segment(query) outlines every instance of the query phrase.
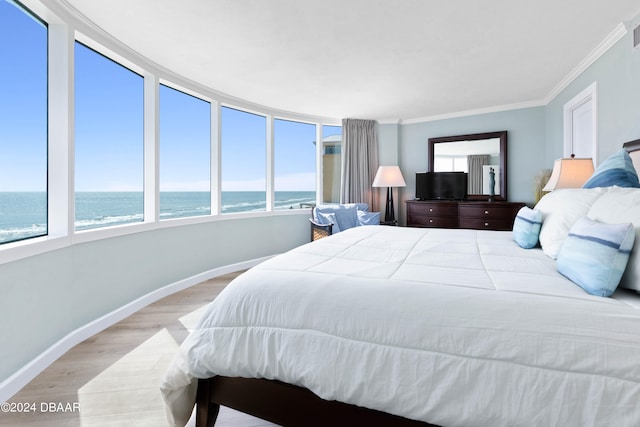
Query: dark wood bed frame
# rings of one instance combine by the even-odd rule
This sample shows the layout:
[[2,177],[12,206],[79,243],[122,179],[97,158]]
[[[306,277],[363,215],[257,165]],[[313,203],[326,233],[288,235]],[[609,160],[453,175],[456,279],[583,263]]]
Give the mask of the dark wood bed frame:
[[[197,427],[210,427],[214,425],[221,405],[234,409],[283,426],[296,426],[315,427],[354,425],[396,427],[435,427],[434,425],[405,418],[378,411],[334,401],[323,400],[307,389],[277,381],[261,379],[233,378],[219,376],[207,379],[200,379],[198,384],[196,422]],[[629,152],[640,150],[640,139],[627,142],[622,146]]]
[[234,409],[283,426],[325,427],[334,426],[436,427],[430,424],[401,417],[383,412],[335,401],[325,401],[307,389],[273,380],[216,376],[208,379],[200,379],[198,383],[196,421],[196,427],[210,427],[214,425],[221,405]]

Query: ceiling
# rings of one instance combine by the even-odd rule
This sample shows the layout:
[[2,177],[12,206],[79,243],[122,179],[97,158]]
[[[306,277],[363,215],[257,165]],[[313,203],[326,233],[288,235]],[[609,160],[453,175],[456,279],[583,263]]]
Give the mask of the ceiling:
[[59,0],[65,5],[145,58],[171,71],[220,93],[274,109],[322,117],[392,120],[416,119],[516,104],[540,103],[622,23],[635,17],[640,11],[638,0],[488,0],[395,0],[182,0]]

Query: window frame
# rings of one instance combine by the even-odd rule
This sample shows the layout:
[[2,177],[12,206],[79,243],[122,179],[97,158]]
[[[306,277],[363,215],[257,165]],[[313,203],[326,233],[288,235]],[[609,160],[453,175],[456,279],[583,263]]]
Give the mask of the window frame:
[[[237,214],[263,213],[273,211],[272,207],[270,203],[269,190],[269,162],[270,128],[272,128],[272,124],[273,118],[266,114],[233,106],[225,103],[219,106],[220,116],[219,126],[220,128],[220,134],[218,140],[220,151],[220,163],[219,161],[220,176],[218,181],[220,198],[220,207],[219,214],[227,216]],[[222,174],[224,161],[223,152],[222,154],[223,146],[222,134],[223,130],[222,113],[224,108],[234,110],[238,112],[265,118],[265,138],[263,142],[265,149],[265,177],[265,209],[259,211],[237,212],[223,212],[222,195],[223,190],[222,185]]]
[[[74,45],[74,59],[73,63],[74,87],[74,98],[73,103],[74,107],[73,118],[74,116],[74,162],[72,166],[74,173],[74,180],[73,184],[74,188],[73,196],[74,202],[74,215],[73,232],[77,234],[84,233],[93,230],[103,229],[144,223],[145,219],[145,164],[144,158],[145,154],[145,76],[133,69],[110,57],[99,49],[94,48],[76,38]],[[78,229],[78,225],[77,208],[76,204],[79,191],[76,187],[77,181],[76,171],[77,169],[77,136],[75,132],[77,128],[77,119],[76,115],[77,107],[76,102],[77,98],[75,90],[75,80],[77,68],[77,64],[75,56],[75,51],[76,45],[80,45],[95,54],[115,65],[123,70],[131,73],[136,76],[141,78],[142,88],[142,108],[140,112],[142,119],[142,136],[140,148],[142,156],[141,155],[140,171],[142,199],[142,220],[122,223],[114,225],[99,226],[86,228]],[[103,191],[89,191],[92,192],[105,192]],[[134,215],[140,212],[133,212]]]
[[[157,202],[158,206],[158,210],[157,215],[152,216],[159,221],[173,221],[188,218],[204,217],[213,215],[214,211],[212,181],[211,183],[212,170],[214,166],[212,162],[212,133],[213,129],[212,122],[212,118],[214,107],[214,103],[188,91],[177,88],[173,86],[168,82],[158,81],[153,89],[157,88],[157,103],[158,112],[157,119],[153,120],[157,123],[157,143],[154,148],[158,152],[157,175],[157,199],[151,203]],[[161,124],[160,107],[161,103],[160,94],[160,90],[161,86],[197,100],[208,104],[209,108],[209,143],[208,147],[209,153],[209,206],[209,213],[200,215],[183,216],[165,219],[159,218],[162,212],[161,197],[162,192],[160,188],[161,184],[162,165],[160,163],[162,154],[161,149],[161,136],[160,128]],[[147,103],[146,94],[145,96],[145,104]],[[145,196],[145,205],[147,200]]]
[[[273,130],[275,119],[316,125],[317,141],[322,139],[322,125],[341,126],[341,119],[310,116],[293,112],[285,112],[224,95],[174,73],[146,59],[103,32],[95,25],[69,13],[64,6],[55,4],[45,5],[36,0],[19,0],[18,4],[29,12],[47,27],[47,225],[48,235],[0,244],[0,265],[6,263],[76,244],[150,230],[245,218],[308,214],[306,209],[274,210]],[[121,66],[144,78],[144,222],[140,222],[75,231],[75,170],[74,51],[75,41],[80,43]],[[211,215],[159,220],[159,210],[158,147],[158,114],[159,100],[158,93],[160,83],[211,103]],[[266,170],[267,211],[232,213],[221,214],[220,197],[220,114],[222,105],[245,112],[265,117],[267,124],[266,147],[267,165]],[[316,163],[316,200],[321,193],[322,168]],[[322,158],[316,152],[316,162]]]
[[[315,126],[315,141],[321,141],[322,127],[327,124],[297,118],[293,119],[286,116],[281,115],[272,117],[272,153],[270,161],[273,167],[271,194],[273,199],[271,205],[272,212],[294,211],[305,211],[308,209],[304,207],[293,209],[279,209],[275,207],[275,194],[277,190],[275,184],[276,177],[275,162],[276,157],[275,154],[276,147],[275,132],[275,121],[289,122]],[[321,145],[316,142],[315,145],[314,161],[315,165],[315,204],[322,204],[322,166],[318,167],[322,159],[318,157],[321,150]]]
[[35,21],[44,27],[45,33],[45,96],[43,101],[45,108],[45,137],[44,141],[45,159],[45,186],[44,191],[45,203],[44,207],[45,211],[45,221],[44,225],[45,229],[43,233],[35,234],[4,242],[0,242],[0,248],[13,244],[21,246],[25,242],[29,242],[34,240],[37,242],[47,238],[50,234],[50,211],[49,178],[50,151],[51,151],[49,136],[49,118],[51,110],[49,100],[51,87],[50,76],[50,61],[51,57],[50,50],[51,39],[50,32],[50,27],[47,21],[26,4],[17,0],[11,0],[15,7],[19,9],[29,18]]

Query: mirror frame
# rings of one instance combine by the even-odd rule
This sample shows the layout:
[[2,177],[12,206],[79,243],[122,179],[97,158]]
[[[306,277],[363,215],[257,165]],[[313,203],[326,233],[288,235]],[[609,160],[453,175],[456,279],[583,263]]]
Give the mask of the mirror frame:
[[[428,170],[431,173],[434,169],[434,148],[435,144],[451,142],[470,141],[499,138],[500,150],[500,169],[499,173],[500,183],[500,194],[494,196],[494,200],[507,200],[507,131],[502,131],[492,132],[440,137],[430,138],[428,140],[429,157]],[[487,200],[490,196],[479,194],[467,195],[467,200]]]

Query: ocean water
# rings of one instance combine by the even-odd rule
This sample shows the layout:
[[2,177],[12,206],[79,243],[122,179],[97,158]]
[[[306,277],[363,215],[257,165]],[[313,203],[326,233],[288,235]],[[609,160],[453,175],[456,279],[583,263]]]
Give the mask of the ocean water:
[[[76,196],[76,230],[83,230],[144,221],[143,213],[144,205],[142,192],[78,192]],[[4,243],[47,234],[47,201],[45,192],[0,192],[0,243]],[[207,215],[211,214],[209,192],[160,192],[160,220]],[[222,213],[261,211],[266,209],[266,192],[222,192]],[[315,202],[315,192],[275,192],[275,209],[289,209],[304,208]]]

